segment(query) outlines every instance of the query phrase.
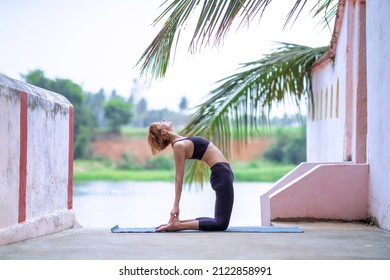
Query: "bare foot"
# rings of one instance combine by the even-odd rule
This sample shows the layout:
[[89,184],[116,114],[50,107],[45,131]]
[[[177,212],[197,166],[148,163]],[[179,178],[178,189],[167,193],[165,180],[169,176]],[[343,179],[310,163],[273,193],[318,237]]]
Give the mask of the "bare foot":
[[155,228],[156,232],[157,231],[161,228],[167,225],[168,224],[162,224],[156,227]]
[[157,233],[158,232],[165,231],[176,231],[180,230],[180,221],[177,219],[174,220],[174,221],[165,225],[162,225],[156,228]]

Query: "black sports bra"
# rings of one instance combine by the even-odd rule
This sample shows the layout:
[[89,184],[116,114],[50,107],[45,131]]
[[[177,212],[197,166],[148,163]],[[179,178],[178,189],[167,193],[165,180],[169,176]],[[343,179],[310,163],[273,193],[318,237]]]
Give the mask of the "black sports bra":
[[201,160],[205,153],[210,142],[210,141],[202,137],[198,136],[189,136],[191,137],[182,138],[177,140],[172,143],[172,147],[176,142],[184,140],[190,140],[194,145],[194,149],[192,157],[189,159],[196,159]]

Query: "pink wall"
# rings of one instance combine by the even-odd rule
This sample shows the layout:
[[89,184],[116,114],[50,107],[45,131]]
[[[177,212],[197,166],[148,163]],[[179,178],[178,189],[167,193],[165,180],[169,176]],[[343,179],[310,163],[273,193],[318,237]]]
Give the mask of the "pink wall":
[[358,220],[364,220],[368,218],[368,164],[319,164],[302,176],[286,185],[282,188],[270,195],[270,202],[271,220],[280,219],[302,218],[305,219],[320,219],[343,220],[349,221]]
[[284,176],[274,184],[274,186],[260,197],[261,215],[261,222],[262,226],[271,226],[271,215],[270,196],[295,180],[303,176],[309,171],[318,165],[317,163],[309,163],[305,162],[300,164],[293,170]]
[[269,226],[273,220],[278,219],[284,220],[299,219],[311,219],[316,220],[320,219],[353,221],[358,220],[364,220],[368,218],[368,186],[369,168],[367,164],[335,163],[302,163],[289,173],[282,178],[267,192],[262,195],[260,199],[261,209],[261,224],[264,226]]

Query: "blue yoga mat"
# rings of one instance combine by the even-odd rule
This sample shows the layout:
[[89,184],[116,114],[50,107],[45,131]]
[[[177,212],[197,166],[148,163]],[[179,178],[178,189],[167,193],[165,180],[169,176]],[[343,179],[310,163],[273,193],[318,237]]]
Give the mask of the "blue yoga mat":
[[[228,228],[225,232],[229,232],[252,233],[303,233],[304,231],[297,227],[290,227],[268,226],[238,226],[234,227],[234,226]],[[147,228],[149,227],[141,228],[122,228],[117,225],[110,229],[112,233],[154,233],[156,232],[154,228]],[[177,233],[182,233],[189,232],[187,233],[201,232],[205,232],[200,230],[184,230],[182,231],[174,231]]]

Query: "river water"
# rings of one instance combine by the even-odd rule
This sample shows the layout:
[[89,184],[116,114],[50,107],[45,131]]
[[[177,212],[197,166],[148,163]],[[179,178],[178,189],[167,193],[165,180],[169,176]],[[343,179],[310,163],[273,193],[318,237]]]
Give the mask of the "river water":
[[[123,227],[154,227],[168,221],[174,198],[174,184],[167,182],[110,182],[94,181],[92,182],[75,183],[74,190],[73,205],[78,223],[85,228],[109,228],[116,225]],[[240,182],[234,184],[235,192],[234,206],[230,226],[261,226],[260,205],[260,195],[270,189],[274,183],[254,183]],[[215,194],[208,183],[202,189],[194,186],[184,186],[180,206],[180,219],[188,219],[198,217],[213,216],[214,210]]]

